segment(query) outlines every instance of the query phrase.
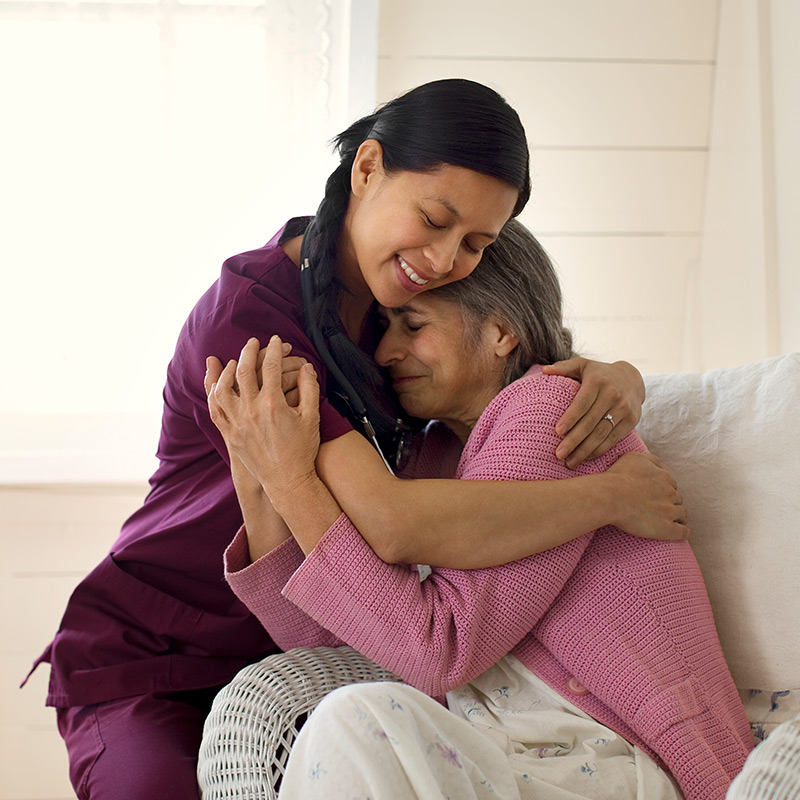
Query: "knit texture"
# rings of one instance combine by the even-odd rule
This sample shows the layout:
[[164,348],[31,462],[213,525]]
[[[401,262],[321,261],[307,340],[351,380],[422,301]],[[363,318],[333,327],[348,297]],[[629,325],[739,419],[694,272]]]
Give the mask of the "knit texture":
[[[282,595],[296,606],[298,630],[308,637],[308,624],[299,624],[303,612],[318,623],[317,636],[332,634],[435,698],[474,678],[510,651],[569,701],[662,760],[675,776],[688,800],[720,800],[752,746],[745,714],[722,655],[702,578],[688,544],[641,540],[608,527],[541,554],[498,567],[465,571],[436,568],[423,584],[411,567],[381,563],[347,518],[342,515],[286,582]],[[536,368],[499,394],[481,416],[461,456],[456,476],[463,479],[526,480],[556,479],[606,470],[623,452],[646,449],[637,435],[631,434],[602,457],[571,472],[553,456],[559,440],[554,426],[573,398],[578,386],[568,379],[544,375]],[[257,598],[236,591],[278,640],[267,611]],[[575,676],[590,692],[574,695],[567,686]],[[281,578],[275,575],[270,595],[274,599]]]

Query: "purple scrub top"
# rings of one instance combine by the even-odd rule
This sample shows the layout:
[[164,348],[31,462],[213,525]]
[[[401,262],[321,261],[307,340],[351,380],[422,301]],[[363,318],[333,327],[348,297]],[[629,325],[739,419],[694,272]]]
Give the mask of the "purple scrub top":
[[[184,325],[167,373],[161,434],[158,449],[160,465],[150,481],[151,489],[142,507],[128,519],[106,558],[78,585],[70,599],[56,637],[36,663],[52,664],[47,704],[59,707],[85,705],[134,695],[212,687],[227,683],[239,669],[277,649],[268,634],[228,587],[223,575],[223,553],[243,522],[232,484],[224,441],[209,417],[203,385],[206,356],[216,355],[224,362],[237,356],[248,338],[255,336],[264,344],[276,333],[293,345],[293,354],[306,357],[315,366],[324,393],[326,372],[304,330],[299,271],[278,244],[304,230],[304,220],[292,220],[262,248],[232,257],[224,263],[220,277],[200,299]],[[321,402],[321,435],[324,442],[346,433],[353,427],[323,398]]]

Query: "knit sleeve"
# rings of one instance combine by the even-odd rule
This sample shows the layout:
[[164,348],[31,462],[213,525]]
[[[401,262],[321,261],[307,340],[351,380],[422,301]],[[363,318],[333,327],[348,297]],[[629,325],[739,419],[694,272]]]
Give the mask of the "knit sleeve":
[[495,398],[478,421],[466,445],[457,474],[458,478],[469,479],[517,480],[552,480],[599,473],[609,468],[622,454],[631,450],[645,451],[645,446],[637,434],[631,433],[602,456],[570,470],[554,456],[561,439],[555,432],[556,423],[575,398],[580,384],[564,377],[543,375],[538,368],[533,368],[526,376],[509,386]]
[[293,538],[282,543],[256,561],[250,563],[246,531],[243,526],[225,552],[224,559],[225,578],[235,594],[256,617],[282,651],[296,647],[339,646],[342,642],[289,601],[282,596],[281,591],[289,578],[303,561],[304,554]]
[[[498,567],[472,570],[436,569],[421,583],[414,568],[384,563],[377,558],[346,516],[341,516],[286,584],[284,595],[347,643],[433,697],[471,680],[513,649],[531,630],[570,577],[590,539],[591,533],[553,550]],[[555,443],[545,435],[537,442],[540,431],[553,426],[569,402],[569,391],[550,392],[523,387],[497,396],[477,425],[460,464],[463,477],[532,480],[567,476],[554,457]]]

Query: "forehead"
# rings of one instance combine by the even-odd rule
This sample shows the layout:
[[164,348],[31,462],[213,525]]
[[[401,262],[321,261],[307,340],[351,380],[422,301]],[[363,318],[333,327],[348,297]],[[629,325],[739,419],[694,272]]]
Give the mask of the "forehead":
[[453,303],[439,297],[433,292],[423,292],[399,307],[390,308],[379,305],[377,309],[380,316],[386,318],[417,314],[422,314],[442,316],[450,313],[460,315],[458,307]]

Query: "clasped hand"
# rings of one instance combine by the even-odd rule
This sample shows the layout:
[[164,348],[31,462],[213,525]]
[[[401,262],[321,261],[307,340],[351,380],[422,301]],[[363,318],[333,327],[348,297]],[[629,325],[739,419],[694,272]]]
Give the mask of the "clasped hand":
[[270,498],[274,492],[291,491],[315,474],[315,461],[319,446],[319,387],[313,366],[301,358],[287,357],[291,347],[283,343],[278,336],[273,336],[265,350],[260,351],[258,339],[250,339],[242,350],[238,361],[232,359],[223,369],[220,361],[214,357],[208,358],[205,385],[211,419],[221,432],[232,459],[237,458],[260,483]]

